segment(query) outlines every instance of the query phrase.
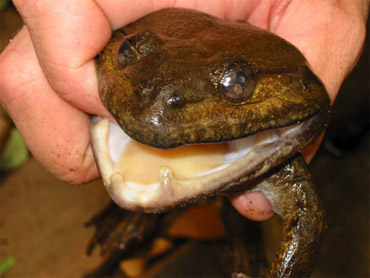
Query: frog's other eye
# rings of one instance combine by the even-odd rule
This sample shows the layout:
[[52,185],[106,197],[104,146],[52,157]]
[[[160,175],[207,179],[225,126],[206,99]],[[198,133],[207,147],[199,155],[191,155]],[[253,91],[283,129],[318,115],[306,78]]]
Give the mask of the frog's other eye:
[[122,42],[117,52],[116,62],[118,67],[121,68],[123,68],[130,64],[130,61],[132,57],[132,51],[126,40]]
[[254,76],[252,71],[246,68],[242,67],[240,68],[236,68],[227,70],[219,82],[219,86],[218,87],[221,94],[226,97],[229,101],[238,103],[247,100],[251,95],[254,89],[256,84]]

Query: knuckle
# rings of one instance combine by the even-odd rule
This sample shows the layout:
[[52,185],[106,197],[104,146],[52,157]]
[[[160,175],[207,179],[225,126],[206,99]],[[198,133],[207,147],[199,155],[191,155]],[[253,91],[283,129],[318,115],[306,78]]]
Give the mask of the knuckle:
[[11,45],[0,55],[0,102],[6,106],[11,104],[19,99],[30,90],[30,84],[31,84],[38,79],[35,75],[36,71],[35,70],[31,71],[24,65],[27,64],[27,60],[30,57],[26,57]]

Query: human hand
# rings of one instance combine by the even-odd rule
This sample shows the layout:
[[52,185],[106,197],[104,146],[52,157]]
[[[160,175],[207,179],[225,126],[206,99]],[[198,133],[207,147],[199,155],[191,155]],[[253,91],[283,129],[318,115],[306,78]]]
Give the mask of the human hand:
[[[370,1],[353,1],[349,0],[341,1],[277,1],[259,1],[260,6],[256,7],[247,19],[252,24],[275,33],[295,45],[304,55],[308,61],[314,73],[323,81],[332,104],[343,81],[356,64],[361,54],[366,32],[366,24]],[[239,196],[232,199],[233,206],[243,215],[253,220],[265,220],[274,215],[271,207],[261,193],[256,192]],[[323,134],[316,143],[309,146],[302,152],[306,161],[310,163],[322,140]]]
[[[26,25],[3,52],[0,57],[0,100],[19,129],[34,156],[50,171],[61,180],[71,183],[82,183],[97,178],[98,174],[92,153],[89,138],[89,114],[110,116],[99,100],[95,70],[94,58],[103,48],[109,39],[112,30],[123,26],[153,11],[171,6],[172,1],[122,1],[117,3],[110,1],[23,1],[14,1]],[[229,1],[226,6],[225,1],[217,0],[210,5],[210,1],[177,1],[175,6],[196,9],[220,17],[233,20],[244,19],[252,24],[271,31],[283,37],[297,46],[305,55],[314,71],[323,81],[333,102],[342,81],[357,61],[365,34],[365,24],[368,6],[366,1]],[[268,201],[259,193],[251,193],[232,199],[234,206],[244,215],[252,219],[261,220],[269,218],[273,213]],[[315,151],[309,150],[307,158]]]

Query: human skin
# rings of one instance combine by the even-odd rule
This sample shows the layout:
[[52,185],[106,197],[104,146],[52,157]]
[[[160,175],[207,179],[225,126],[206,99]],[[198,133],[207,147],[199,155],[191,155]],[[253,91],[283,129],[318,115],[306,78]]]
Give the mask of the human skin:
[[[240,0],[198,0],[162,0],[114,1],[94,0],[55,1],[13,0],[14,4],[23,18],[25,25],[0,55],[0,101],[6,109],[24,138],[31,152],[48,170],[60,180],[73,184],[81,184],[95,179],[99,176],[92,152],[89,135],[89,114],[111,117],[99,100],[94,58],[103,48],[108,41],[113,30],[124,26],[153,11],[168,7],[179,7],[195,9],[218,17],[233,20],[245,20],[252,24],[281,36],[298,47],[307,59],[313,71],[324,82],[332,103],[343,80],[352,69],[360,56],[364,41],[369,4],[368,0],[312,0],[308,1],[282,0]],[[274,215],[271,206],[261,193],[255,192],[231,198],[233,205],[245,216],[254,220],[265,220]],[[304,151],[305,159],[309,162],[319,146],[318,142]]]

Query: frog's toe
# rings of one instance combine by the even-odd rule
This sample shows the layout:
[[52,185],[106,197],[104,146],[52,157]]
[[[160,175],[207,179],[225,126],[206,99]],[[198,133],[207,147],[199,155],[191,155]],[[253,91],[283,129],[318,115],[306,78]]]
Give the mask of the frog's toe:
[[153,238],[155,234],[159,232],[161,226],[163,215],[155,214],[145,214],[138,212],[126,211],[117,206],[113,202],[98,215],[97,215],[86,224],[86,226],[95,226],[95,233],[88,246],[87,250],[87,254],[90,254],[97,245],[101,246],[101,254],[110,253],[117,250],[126,251],[132,250],[136,246],[148,239]]

